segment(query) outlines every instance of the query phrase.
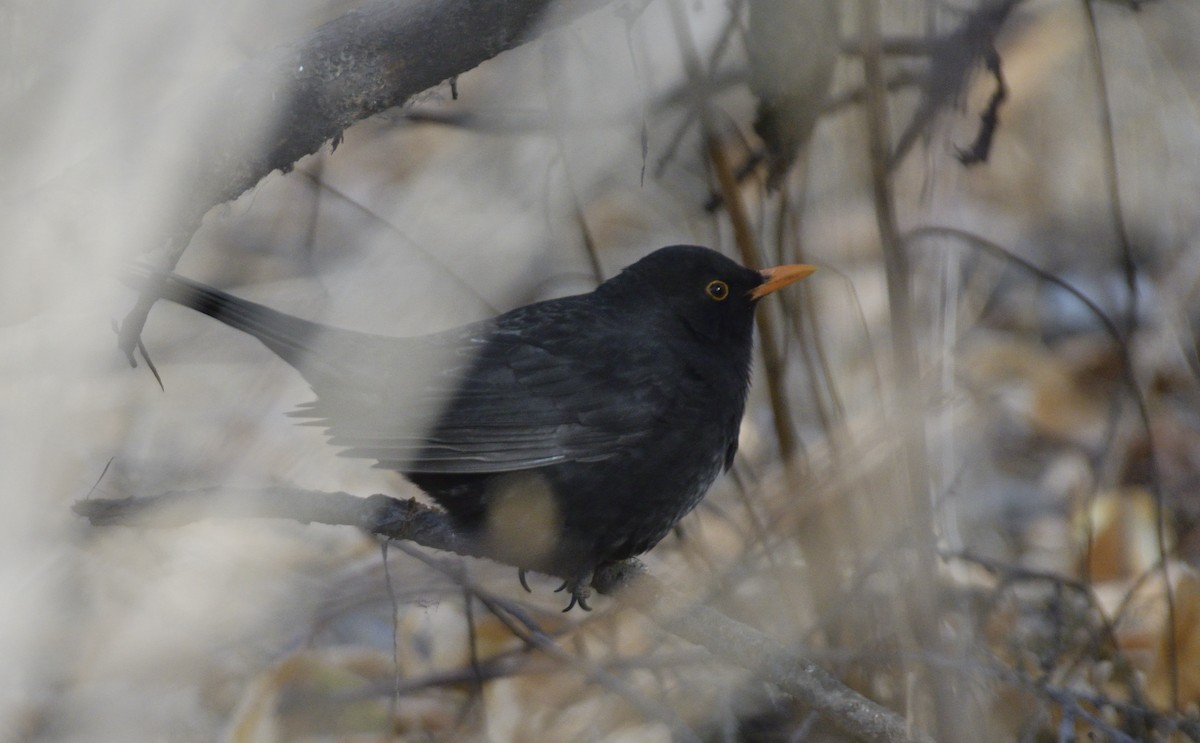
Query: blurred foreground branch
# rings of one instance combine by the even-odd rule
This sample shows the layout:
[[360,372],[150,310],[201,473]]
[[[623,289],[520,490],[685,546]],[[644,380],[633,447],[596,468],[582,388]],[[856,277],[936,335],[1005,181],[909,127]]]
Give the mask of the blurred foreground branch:
[[[315,30],[309,37],[254,58],[200,94],[202,113],[176,134],[181,142],[174,164],[174,182],[189,185],[161,238],[166,246],[160,267],[173,270],[204,215],[213,207],[238,197],[275,170],[289,171],[297,161],[331,141],[336,148],[344,130],[356,122],[405,103],[410,98],[528,41],[552,5],[559,24],[606,4],[608,0],[446,0],[400,4],[392,0],[371,0]],[[122,322],[119,346],[131,358],[153,300],[143,297]],[[176,111],[146,117],[144,139],[159,129],[176,126]],[[138,184],[111,184],[135,199]]]
[[[867,136],[871,160],[871,185],[886,281],[893,369],[895,409],[903,457],[901,489],[907,496],[906,514],[920,531],[913,541],[916,557],[915,574],[905,577],[914,598],[909,605],[909,621],[917,646],[952,655],[953,651],[939,630],[936,581],[938,570],[933,510],[930,495],[930,475],[925,428],[926,412],[923,408],[911,286],[912,273],[906,246],[900,241],[895,197],[889,177],[889,133],[891,129],[882,60],[881,22],[882,12],[878,0],[860,0],[860,29],[863,41],[863,66]],[[931,688],[937,734],[945,740],[966,740],[966,715],[962,714],[963,701],[946,675],[926,673],[920,679]]]
[[[638,560],[629,560],[597,571],[592,586],[602,594],[615,594],[621,605],[637,609],[667,631],[703,647],[718,658],[754,672],[820,714],[825,721],[854,740],[887,743],[929,740],[909,731],[902,716],[860,695],[811,661],[785,647],[753,627],[737,621],[707,605],[691,602],[647,572]],[[140,498],[86,500],[75,503],[73,510],[97,526],[176,527],[207,518],[282,518],[307,523],[356,526],[372,534],[466,556],[497,559],[484,545],[457,532],[445,513],[411,499],[406,501],[378,494],[364,498],[341,492],[330,493],[276,487],[255,490],[213,489],[172,492]]]
[[[570,0],[556,4],[548,0],[443,0],[439,2],[398,3],[393,0],[372,0],[316,29],[308,38],[276,49],[243,65],[222,81],[208,109],[210,114],[195,131],[195,153],[242,153],[242,158],[198,157],[192,163],[196,190],[179,215],[180,223],[198,219],[213,206],[234,199],[275,169],[289,170],[295,162],[333,140],[336,145],[344,129],[358,121],[400,105],[413,96],[469,70],[504,51],[527,42],[553,3],[560,23],[604,4],[608,0]],[[260,115],[265,97],[281,100],[268,137],[258,140],[259,127],[239,117]]]

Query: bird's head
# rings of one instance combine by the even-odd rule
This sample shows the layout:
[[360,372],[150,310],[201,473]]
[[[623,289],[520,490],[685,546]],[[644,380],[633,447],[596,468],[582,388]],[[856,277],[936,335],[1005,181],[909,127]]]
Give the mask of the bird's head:
[[677,245],[659,249],[631,265],[609,283],[617,290],[637,293],[650,302],[649,307],[660,307],[685,324],[695,335],[719,343],[743,342],[748,345],[752,332],[754,308],[760,299],[813,273],[814,267],[807,265],[785,265],[758,271],[746,268],[716,251],[699,246]]

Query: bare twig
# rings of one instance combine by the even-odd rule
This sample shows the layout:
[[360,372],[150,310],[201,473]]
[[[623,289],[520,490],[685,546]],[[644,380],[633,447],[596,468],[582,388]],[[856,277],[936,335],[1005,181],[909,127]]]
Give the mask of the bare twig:
[[1150,444],[1150,486],[1156,505],[1156,534],[1159,559],[1155,569],[1162,571],[1165,587],[1168,629],[1172,636],[1169,671],[1173,706],[1178,704],[1178,662],[1174,652],[1175,644],[1173,637],[1176,625],[1174,592],[1169,579],[1165,539],[1165,507],[1152,436],[1149,409],[1144,395],[1138,385],[1127,337],[1112,319],[1090,298],[1070,283],[982,236],[953,227],[927,226],[910,231],[901,237],[905,244],[915,244],[925,237],[952,237],[971,247],[1005,260],[1040,280],[1058,287],[1078,300],[1101,325],[1118,350],[1123,380],[1134,403],[1143,432]]
[[[1135,264],[1121,196],[1113,120],[1113,107],[1110,100],[1095,9],[1091,0],[1084,0],[1083,5],[1088,17],[1090,51],[1096,70],[1096,80],[1106,180],[1114,234],[1120,250],[1121,262],[1129,298],[1124,319],[1125,334],[1132,334],[1136,327],[1138,295]],[[1176,605],[1173,588],[1168,577],[1167,514],[1158,466],[1157,450],[1153,428],[1149,424],[1148,414],[1141,396],[1135,395],[1149,452],[1147,459],[1150,487],[1156,510],[1156,540],[1159,560],[1164,579],[1167,613],[1169,685],[1172,705],[1177,708],[1180,703],[1178,660],[1176,653]],[[1133,384],[1131,366],[1129,383]]]
[[[700,738],[672,710],[647,699],[622,678],[609,672],[601,664],[584,657],[572,655],[566,651],[546,632],[527,620],[514,620],[508,607],[491,596],[468,577],[460,564],[423,554],[417,549],[401,544],[399,548],[437,571],[449,576],[463,588],[468,604],[475,598],[513,634],[533,649],[537,649],[563,666],[576,671],[593,683],[617,695],[647,718],[663,722],[671,728],[674,739],[698,742]],[[475,651],[472,647],[472,667],[478,669],[480,665]],[[479,682],[482,686],[482,675],[478,675]],[[473,633],[473,622],[469,616]]]

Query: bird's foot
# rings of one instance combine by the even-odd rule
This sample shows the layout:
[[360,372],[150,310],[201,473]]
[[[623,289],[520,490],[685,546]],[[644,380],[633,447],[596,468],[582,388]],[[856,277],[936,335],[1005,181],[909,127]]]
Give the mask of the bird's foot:
[[[593,576],[593,572],[589,570],[581,578],[565,580],[554,592],[570,591],[571,600],[563,611],[568,612],[577,605],[585,611],[592,611],[589,601],[592,594],[591,583]],[[532,590],[528,583],[527,578],[528,571],[523,568],[518,568],[518,579],[521,586],[528,592],[532,594]]]
[[561,592],[568,589],[572,597],[563,612],[568,612],[577,605],[585,611],[591,611],[592,609],[588,602],[592,594],[591,583],[593,572],[589,570],[582,578],[566,580],[555,592]]

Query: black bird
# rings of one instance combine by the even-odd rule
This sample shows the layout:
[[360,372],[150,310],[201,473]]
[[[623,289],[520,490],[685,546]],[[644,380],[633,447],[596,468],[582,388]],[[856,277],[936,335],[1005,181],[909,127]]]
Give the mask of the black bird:
[[719,473],[733,462],[750,378],[754,308],[759,299],[812,273],[812,266],[792,265],[757,271],[745,268],[712,249],[674,245],[653,252],[588,293],[526,305],[491,319],[427,336],[395,338],[330,327],[282,313],[176,275],[137,270],[132,279],[147,292],[191,308],[253,336],[304,375],[318,398],[292,414],[326,428],[330,440],[344,455],[377,460],[377,466],[400,471],[442,506],[462,532],[487,543],[494,555],[525,568],[567,576],[572,601],[585,608],[593,569],[652,549],[700,500]]

